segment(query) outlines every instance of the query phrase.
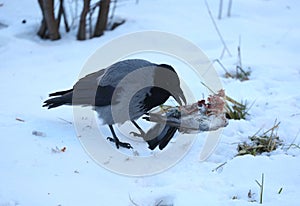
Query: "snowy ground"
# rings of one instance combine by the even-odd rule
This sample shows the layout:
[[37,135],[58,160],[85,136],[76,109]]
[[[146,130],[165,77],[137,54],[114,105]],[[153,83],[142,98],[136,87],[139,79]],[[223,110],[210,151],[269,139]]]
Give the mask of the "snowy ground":
[[[140,0],[136,6],[135,1],[124,1],[117,9],[117,15],[128,20],[125,24],[113,31],[105,33],[103,37],[82,42],[75,41],[75,31],[64,35],[62,40],[54,42],[40,40],[35,34],[40,22],[40,12],[36,1],[18,1],[0,0],[0,79],[1,83],[0,120],[0,206],[20,205],[24,206],[35,205],[63,206],[74,205],[208,205],[257,205],[259,198],[259,188],[255,180],[259,181],[263,172],[265,177],[263,201],[264,205],[286,205],[295,206],[299,204],[300,167],[300,149],[292,147],[288,150],[280,148],[272,153],[254,157],[250,155],[235,157],[237,144],[245,140],[261,128],[270,128],[276,119],[281,122],[278,133],[285,145],[300,144],[300,137],[296,138],[299,131],[300,113],[299,103],[300,99],[300,65],[299,61],[300,39],[300,2],[295,0],[253,0],[249,1],[233,0],[232,18],[225,17],[217,23],[232,54],[231,58],[226,53],[221,62],[232,71],[237,60],[237,46],[241,36],[242,62],[244,67],[250,67],[252,72],[249,81],[242,82],[235,80],[222,78],[223,85],[228,95],[238,100],[246,100],[251,103],[255,102],[251,109],[249,119],[241,121],[231,120],[229,124],[223,131],[221,140],[213,154],[203,162],[199,162],[199,152],[205,141],[205,134],[199,134],[188,155],[172,168],[157,175],[146,177],[128,177],[109,172],[96,164],[85,152],[78,140],[73,125],[65,121],[73,122],[72,108],[66,107],[50,111],[41,107],[49,92],[69,88],[74,82],[87,58],[99,47],[115,37],[131,32],[145,30],[167,31],[181,36],[191,41],[202,49],[212,60],[220,57],[223,47],[209,17],[204,1],[192,1]],[[219,0],[209,1],[213,15],[217,16]],[[45,136],[33,136],[32,131],[42,131]],[[66,151],[57,153],[53,150],[66,147]],[[216,171],[211,171],[226,161],[223,167]],[[221,76],[225,72],[216,66]],[[249,200],[248,194],[249,190],[254,193]],[[26,24],[22,24],[22,19],[26,19]],[[281,187],[283,192],[277,194]]]

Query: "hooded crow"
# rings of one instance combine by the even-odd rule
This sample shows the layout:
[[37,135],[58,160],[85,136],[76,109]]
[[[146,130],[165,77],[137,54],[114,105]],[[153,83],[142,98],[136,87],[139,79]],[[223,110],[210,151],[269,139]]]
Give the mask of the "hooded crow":
[[75,84],[72,89],[56,92],[49,95],[51,98],[45,101],[43,107],[53,108],[65,105],[71,105],[92,106],[97,113],[103,124],[108,125],[112,134],[112,138],[108,137],[110,141],[115,142],[117,148],[121,147],[132,148],[129,143],[121,142],[116,135],[113,126],[116,123],[123,123],[130,120],[138,129],[141,132],[140,137],[145,134],[135,121],[153,108],[166,102],[169,97],[173,97],[179,105],[186,104],[186,100],[180,85],[179,77],[172,66],[165,64],[157,64],[141,59],[128,59],[116,63],[108,67],[88,75],[80,79]]

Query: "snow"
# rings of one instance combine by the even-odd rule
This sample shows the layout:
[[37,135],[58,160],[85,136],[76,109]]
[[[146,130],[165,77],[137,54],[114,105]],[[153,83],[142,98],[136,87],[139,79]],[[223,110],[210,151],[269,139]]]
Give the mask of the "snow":
[[[291,144],[299,145],[300,99],[300,64],[298,60],[300,49],[300,25],[299,16],[300,2],[295,0],[284,0],[276,1],[256,0],[248,1],[234,0],[231,18],[225,17],[227,1],[224,1],[223,19],[216,21],[221,32],[232,55],[225,54],[221,62],[230,70],[234,70],[237,59],[237,47],[241,38],[242,63],[245,68],[250,67],[252,72],[249,81],[242,82],[222,77],[224,73],[221,67],[215,65],[227,95],[237,100],[245,100],[253,104],[249,112],[250,116],[245,120],[230,120],[228,126],[223,130],[220,142],[210,157],[204,161],[199,161],[199,155],[206,139],[207,133],[197,134],[194,144],[184,158],[172,167],[156,175],[141,177],[130,177],[111,172],[98,165],[85,151],[78,140],[73,123],[73,110],[68,106],[49,111],[40,106],[50,92],[69,88],[76,80],[86,60],[100,47],[116,37],[136,31],[154,30],[173,33],[189,40],[202,49],[211,60],[218,59],[222,52],[223,46],[214,28],[203,1],[194,0],[189,2],[161,0],[140,0],[138,4],[133,1],[122,1],[116,11],[118,16],[126,19],[126,23],[112,31],[107,31],[103,37],[81,42],[75,40],[76,30],[62,34],[62,39],[54,42],[41,40],[36,35],[42,15],[36,1],[17,1],[1,0],[0,5],[0,22],[8,27],[0,26],[0,92],[1,98],[0,109],[0,205],[6,206],[19,205],[23,206],[32,205],[142,205],[257,205],[259,200],[259,188],[255,180],[261,181],[262,172],[265,176],[263,205],[298,205],[300,178],[300,149],[295,147],[285,150]],[[261,128],[268,129],[274,124],[275,119],[281,122],[278,133],[286,146],[270,153],[254,157],[250,155],[235,157],[237,143],[244,141]],[[217,16],[219,0],[208,1],[213,15]],[[147,56],[152,61],[161,61],[163,57]],[[44,136],[34,136],[33,131],[43,132]],[[252,203],[247,195],[250,190],[253,194]],[[106,135],[110,131],[105,127],[100,127]],[[195,92],[201,97],[201,89]],[[26,24],[22,24],[22,19],[26,19]],[[216,170],[223,162],[227,163]],[[60,152],[65,146],[67,151]],[[283,192],[277,194],[281,187]],[[187,82],[189,77],[183,76]]]

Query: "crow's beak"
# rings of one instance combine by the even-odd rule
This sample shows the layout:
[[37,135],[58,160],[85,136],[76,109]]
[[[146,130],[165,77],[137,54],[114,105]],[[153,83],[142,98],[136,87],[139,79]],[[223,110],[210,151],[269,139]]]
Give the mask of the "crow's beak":
[[185,106],[187,102],[186,103],[186,99],[184,95],[182,90],[180,89],[182,88],[179,88],[179,92],[178,90],[175,94],[172,95],[173,97],[180,106],[183,106],[183,102]]

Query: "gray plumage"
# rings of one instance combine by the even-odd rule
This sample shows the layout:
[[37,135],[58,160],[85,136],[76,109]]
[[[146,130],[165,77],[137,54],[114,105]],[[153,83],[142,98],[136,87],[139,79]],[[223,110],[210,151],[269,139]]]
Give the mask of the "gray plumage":
[[[116,123],[123,123],[129,120],[134,121],[153,108],[162,104],[171,96],[181,105],[187,102],[180,87],[180,82],[177,73],[171,66],[164,64],[155,64],[145,60],[137,59],[130,59],[118,62],[106,68],[88,75],[82,78],[69,90],[52,93],[48,96],[57,96],[44,102],[44,107],[52,108],[64,105],[88,105],[93,107],[97,112],[103,123],[109,125],[115,140],[116,138],[114,134],[112,125]],[[134,123],[139,129],[138,125]]]

